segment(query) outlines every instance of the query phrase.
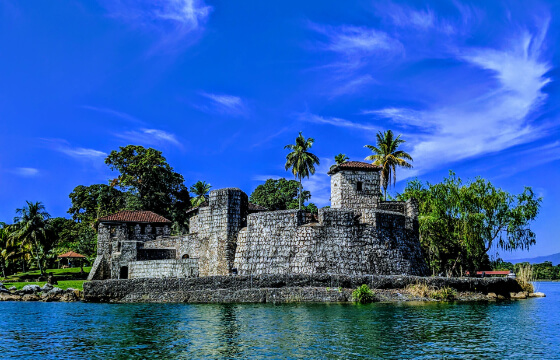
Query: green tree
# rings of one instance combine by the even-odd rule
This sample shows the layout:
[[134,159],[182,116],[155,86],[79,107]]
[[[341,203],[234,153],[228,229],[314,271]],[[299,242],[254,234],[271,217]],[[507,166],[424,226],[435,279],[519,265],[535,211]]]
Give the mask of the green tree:
[[284,148],[292,151],[286,156],[285,170],[291,169],[292,173],[299,181],[299,209],[302,209],[303,195],[302,178],[315,174],[315,165],[319,165],[319,157],[308,151],[312,146],[314,142],[314,138],[304,138],[301,131],[296,139],[295,144],[288,144]]
[[67,212],[71,215],[74,221],[92,224],[99,218],[122,210],[137,210],[137,204],[135,204],[135,195],[130,193],[125,193],[105,184],[96,184],[88,186],[79,185],[75,187],[69,195],[72,205]]
[[142,209],[152,211],[169,218],[175,223],[174,225],[182,228],[186,227],[186,220],[185,210],[190,207],[190,198],[188,190],[184,184],[184,179],[182,175],[174,171],[160,151],[151,148],[147,149],[141,146],[130,145],[111,152],[104,162],[112,169],[119,172],[119,176],[111,181],[111,186],[118,186],[123,190],[137,195]]
[[208,199],[208,195],[210,190],[212,186],[204,181],[197,181],[196,183],[191,186],[189,190],[195,197],[191,198],[191,205],[194,207],[201,205],[202,203]]
[[16,226],[13,234],[13,238],[21,242],[24,246],[28,244],[30,248],[39,268],[41,275],[45,274],[42,264],[48,251],[50,250],[52,243],[47,234],[47,221],[50,217],[44,206],[41,202],[32,202],[26,201],[27,205],[22,208],[16,210],[17,216],[13,219]]
[[451,171],[450,176],[441,183],[435,184],[423,184],[417,180],[409,181],[404,193],[397,196],[401,200],[415,198],[419,200],[419,219],[421,243],[429,264],[434,274],[444,272],[455,275],[462,274],[466,270],[472,271],[491,267],[487,253],[493,247],[504,250],[526,249],[535,244],[535,235],[529,225],[537,216],[542,199],[535,196],[531,188],[526,187],[521,194],[514,195],[495,187],[487,180],[478,178],[465,184]]
[[0,265],[2,272],[3,277],[5,278],[6,276],[6,271],[7,259],[9,239],[9,233],[5,223],[0,222]]
[[[279,179],[267,179],[265,183],[257,186],[250,196],[249,201],[255,204],[265,207],[271,211],[279,210],[294,209],[299,207],[298,197],[299,189],[299,183],[294,180],[288,180],[284,178]],[[303,190],[302,194],[303,202],[308,201],[311,197],[310,191]]]
[[381,184],[384,190],[384,198],[387,199],[387,188],[390,186],[392,177],[393,186],[396,182],[396,167],[410,168],[414,167],[406,160],[413,161],[412,157],[407,153],[397,148],[406,141],[401,139],[399,134],[395,139],[393,132],[390,130],[376,134],[376,146],[368,145],[364,145],[374,153],[364,159],[372,162],[374,164],[382,167],[381,174]]
[[349,159],[349,157],[345,154],[339,153],[341,154],[336,155],[335,158],[336,165],[339,165],[348,161]]

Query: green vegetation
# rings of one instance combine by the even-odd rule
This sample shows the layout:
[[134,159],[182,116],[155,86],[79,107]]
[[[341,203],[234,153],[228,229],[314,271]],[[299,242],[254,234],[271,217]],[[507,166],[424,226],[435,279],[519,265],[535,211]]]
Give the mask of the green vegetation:
[[431,298],[442,301],[450,301],[454,300],[457,294],[455,290],[453,288],[449,287],[445,287],[433,291],[431,294]]
[[384,132],[379,132],[376,136],[376,146],[368,145],[364,145],[374,153],[364,159],[374,162],[372,163],[382,167],[381,174],[381,184],[384,190],[384,199],[387,200],[387,189],[391,182],[391,176],[393,179],[393,186],[396,182],[396,167],[410,168],[414,167],[405,160],[413,161],[412,157],[407,153],[401,150],[397,150],[400,145],[406,141],[401,139],[399,134],[395,139],[392,130],[388,130]]
[[456,297],[457,293],[453,288],[449,287],[445,287],[438,289],[428,286],[426,283],[420,282],[408,285],[405,290],[411,295],[422,298],[429,298],[442,301],[451,301]]
[[301,132],[300,132],[295,144],[288,144],[284,148],[292,151],[286,156],[285,170],[291,169],[292,173],[299,181],[299,209],[302,209],[303,193],[302,178],[309,177],[315,173],[315,165],[319,165],[319,157],[308,151],[312,146],[314,142],[314,138],[304,138]]
[[151,148],[147,149],[141,146],[129,145],[125,147],[120,147],[119,151],[113,150],[104,161],[113,170],[119,171],[119,175],[111,181],[111,186],[119,188],[136,196],[142,210],[152,211],[173,221],[173,226],[176,231],[184,231],[188,226],[185,211],[191,206],[189,192],[185,185],[183,176],[175,171],[167,162],[161,151]]
[[527,187],[521,194],[514,195],[495,187],[487,180],[478,178],[465,184],[451,171],[450,176],[439,184],[422,183],[417,180],[409,181],[403,193],[396,196],[400,201],[415,197],[419,202],[419,220],[421,245],[433,274],[445,274],[451,276],[463,275],[467,271],[472,273],[476,270],[491,268],[487,252],[494,246],[502,250],[527,249],[535,243],[535,235],[530,226],[531,221],[535,219],[538,213],[542,199],[535,196],[531,188]]
[[202,203],[208,199],[208,194],[212,186],[204,181],[198,181],[190,187],[189,191],[195,195],[195,197],[191,198],[191,205],[194,207],[201,205]]
[[[533,279],[537,280],[560,280],[560,264],[554,266],[551,261],[546,261],[539,264],[532,264]],[[498,259],[492,263],[492,270],[513,270],[516,275],[521,267],[529,265],[530,264],[525,262],[515,264]]]
[[[86,280],[68,280],[64,281],[59,281],[57,285],[53,285],[64,290],[71,288],[81,290],[83,290],[83,284]],[[36,285],[41,286],[45,285],[45,282],[8,282],[3,284],[8,288],[15,286],[17,290],[21,290],[25,285]]]
[[365,284],[363,284],[352,292],[352,299],[353,301],[361,304],[374,302],[375,300],[375,293]]
[[[299,207],[298,199],[299,183],[294,180],[288,180],[284,178],[279,179],[268,179],[265,183],[258,186],[257,187],[250,196],[249,201],[253,203],[267,208],[272,211],[278,210],[295,209]],[[312,203],[302,207],[309,212],[317,212],[317,207]],[[311,197],[310,191],[302,190],[302,198],[303,202],[308,201]]]
[[518,267],[516,275],[516,279],[519,284],[524,291],[531,293],[534,291],[534,286],[533,288],[532,282],[535,280],[532,266],[527,263],[523,263]]

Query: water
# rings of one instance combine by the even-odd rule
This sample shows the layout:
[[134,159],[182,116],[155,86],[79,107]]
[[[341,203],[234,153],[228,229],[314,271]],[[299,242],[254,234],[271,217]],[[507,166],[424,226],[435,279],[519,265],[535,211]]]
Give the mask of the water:
[[548,297],[500,303],[458,303],[454,304],[434,303],[352,305],[201,305],[177,304],[108,304],[0,302],[0,358],[78,359],[184,358],[346,358],[491,359],[501,358],[524,359],[560,359],[560,283],[537,283],[538,290],[546,293]]

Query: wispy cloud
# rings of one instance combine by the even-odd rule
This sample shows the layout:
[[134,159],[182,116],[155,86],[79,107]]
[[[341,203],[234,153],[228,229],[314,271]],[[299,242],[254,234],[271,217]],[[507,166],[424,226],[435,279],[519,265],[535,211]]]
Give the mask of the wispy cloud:
[[163,43],[171,44],[175,44],[179,41],[187,39],[188,34],[195,36],[200,33],[208,19],[212,10],[211,6],[206,5],[204,0],[159,0],[155,1],[147,0],[106,0],[102,2],[106,5],[110,16],[124,20],[133,26],[155,31],[161,34]]
[[486,71],[488,77],[495,80],[493,87],[487,88],[477,97],[460,102],[435,106],[431,109],[419,111],[405,108],[388,108],[363,112],[379,117],[389,118],[398,123],[413,127],[427,133],[408,137],[417,140],[413,143],[412,156],[416,159],[415,166],[416,170],[408,173],[413,175],[441,165],[500,151],[517,145],[531,142],[548,134],[545,129],[534,122],[534,113],[542,104],[546,97],[543,88],[550,80],[546,75],[551,66],[547,61],[541,59],[541,50],[547,27],[546,21],[540,31],[532,35],[525,33],[515,38],[504,49],[482,48],[466,49],[458,55],[458,59]]
[[308,113],[302,113],[297,115],[300,120],[320,124],[325,124],[334,126],[339,127],[343,127],[352,129],[372,131],[376,131],[380,130],[380,127],[373,125],[365,123],[359,123],[350,121],[345,119],[334,117],[325,117],[314,114]]
[[18,167],[9,172],[11,172],[16,175],[23,177],[34,177],[38,175],[39,174],[39,170],[35,168],[25,167]]
[[320,165],[316,167],[316,171],[314,175],[304,179],[302,182],[304,189],[310,191],[312,196],[311,200],[309,201],[315,203],[319,207],[330,205],[330,198],[331,194],[330,187],[330,176],[327,174],[330,168],[334,164],[334,160],[330,158],[320,158]]
[[114,117],[120,118],[127,121],[135,123],[142,123],[144,122],[135,117],[126,113],[107,108],[84,105],[82,108],[85,109],[101,113],[107,114]]
[[138,131],[133,130],[120,133],[115,133],[114,135],[119,138],[136,143],[143,144],[151,144],[155,145],[170,144],[182,148],[182,144],[181,143],[174,134],[162,130],[156,129],[145,129],[145,128]]
[[245,103],[241,97],[227,94],[219,94],[203,92],[198,93],[203,97],[209,100],[209,103],[201,105],[197,104],[195,107],[202,111],[209,112],[213,112],[225,114],[236,115],[247,115],[248,109]]
[[95,160],[108,156],[105,152],[93,149],[80,147],[75,147],[71,146],[69,142],[65,140],[61,139],[50,139],[46,138],[41,140],[50,148],[54,150],[75,158],[82,159],[90,159]]
[[381,52],[388,53],[400,53],[404,51],[403,45],[397,40],[393,38],[386,33],[375,29],[348,25],[337,26],[333,26],[311,23],[309,23],[309,28],[313,30],[317,33],[324,36],[325,40],[319,44],[319,49],[325,50],[345,55],[350,57],[363,56],[367,56]]

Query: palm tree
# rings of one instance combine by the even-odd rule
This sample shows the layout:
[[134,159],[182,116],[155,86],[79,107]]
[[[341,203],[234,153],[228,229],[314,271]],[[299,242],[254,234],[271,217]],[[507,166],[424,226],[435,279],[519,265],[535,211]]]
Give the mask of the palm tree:
[[45,248],[48,240],[47,231],[47,220],[51,217],[46,211],[45,206],[40,202],[33,203],[26,200],[27,205],[20,209],[16,209],[16,214],[19,214],[13,219],[16,227],[13,237],[21,242],[22,246],[29,245],[30,248],[37,262],[41,275],[45,274],[44,270],[41,264],[41,260],[45,253]]
[[336,155],[335,158],[336,165],[340,165],[340,164],[344,163],[349,160],[349,157],[345,154],[339,153],[341,154]]
[[302,178],[307,177],[315,173],[315,169],[314,165],[319,165],[319,158],[315,155],[308,151],[312,146],[314,139],[312,138],[305,139],[302,134],[302,132],[300,132],[295,144],[286,145],[285,148],[292,151],[286,156],[285,170],[292,169],[292,173],[299,181],[299,192],[298,196],[299,200],[299,208],[301,211],[302,205]]
[[2,270],[3,279],[4,278],[6,278],[6,258],[8,253],[9,235],[8,230],[5,225],[4,223],[0,222],[0,266]]
[[413,161],[412,157],[407,153],[401,150],[397,150],[400,144],[404,143],[405,140],[400,139],[401,134],[395,138],[391,129],[384,132],[379,131],[376,136],[376,146],[368,145],[364,145],[374,153],[364,159],[382,167],[381,176],[381,181],[384,192],[384,198],[386,201],[386,196],[387,188],[391,183],[390,179],[393,178],[393,187],[396,182],[396,167],[410,168],[414,167],[405,160]]
[[191,199],[191,203],[193,207],[199,206],[201,204],[208,198],[208,194],[212,186],[204,181],[197,181],[195,184],[190,187],[189,191],[195,195],[195,197]]

